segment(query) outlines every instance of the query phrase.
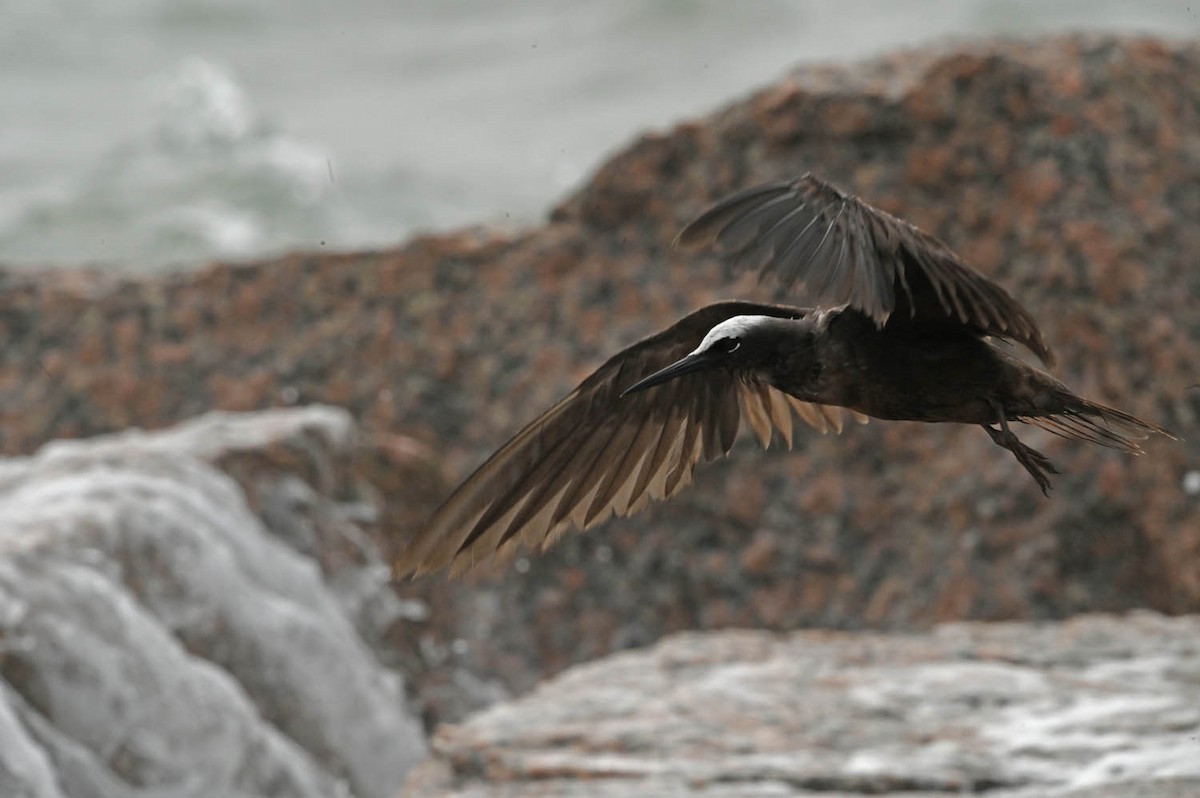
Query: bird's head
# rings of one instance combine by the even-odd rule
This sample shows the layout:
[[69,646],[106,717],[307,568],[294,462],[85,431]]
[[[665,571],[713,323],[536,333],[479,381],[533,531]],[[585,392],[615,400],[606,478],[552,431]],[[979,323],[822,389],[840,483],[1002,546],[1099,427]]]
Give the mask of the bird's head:
[[748,372],[768,369],[776,357],[781,338],[795,329],[795,320],[771,316],[755,315],[742,315],[729,318],[713,327],[694,351],[670,365],[644,378],[624,390],[622,396],[641,391],[693,372],[721,369],[733,372]]

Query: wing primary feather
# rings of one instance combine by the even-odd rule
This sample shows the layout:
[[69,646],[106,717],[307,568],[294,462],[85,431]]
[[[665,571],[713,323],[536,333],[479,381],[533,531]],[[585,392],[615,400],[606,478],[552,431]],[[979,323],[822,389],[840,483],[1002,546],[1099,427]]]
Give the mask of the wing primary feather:
[[[565,435],[556,441],[531,464],[527,468],[515,483],[491,501],[471,530],[458,546],[457,553],[461,553],[471,547],[486,531],[509,511],[513,505],[528,497],[529,485],[536,485],[541,474],[555,468],[559,462],[570,456],[573,451],[565,446],[571,436]],[[487,487],[487,483],[482,481],[481,488]],[[522,450],[517,450],[514,454],[520,454]]]
[[860,252],[861,242],[858,236],[853,236],[850,242],[849,284],[852,286],[850,295],[846,300],[847,304],[852,298],[867,316],[875,320],[879,312],[878,301],[875,291],[875,275],[868,267]]
[[812,255],[811,251],[813,240],[820,229],[821,216],[813,215],[801,230],[787,244],[781,252],[777,254],[779,282],[784,289],[790,289],[805,279],[806,270],[810,268]]
[[842,414],[838,408],[827,405],[819,404],[818,408],[836,434],[841,434],[843,427]]
[[767,432],[768,438],[773,440],[776,429],[776,425],[773,416],[774,412],[773,401],[773,391],[769,384],[763,380],[756,380],[755,383],[758,397],[760,402],[767,427]]
[[776,223],[794,211],[792,199],[786,194],[768,199],[743,211],[741,215],[731,219],[726,226],[719,231],[715,240],[717,247],[726,251],[742,251],[752,242],[761,240]]
[[[524,483],[528,485],[520,511],[509,522],[497,542],[497,548],[518,534],[522,526],[539,513],[567,488],[571,472],[569,464],[582,448],[587,446],[588,438],[572,446],[558,448],[553,456],[544,458],[527,472]],[[494,518],[485,517],[487,527],[481,521],[460,547],[460,552],[482,536],[489,526],[496,525],[508,509],[497,504]]]
[[793,397],[788,397],[789,402],[792,406],[794,411],[802,420],[822,434],[826,434],[829,429],[825,416],[818,410],[816,405],[798,400]]
[[720,422],[720,431],[719,440],[720,446],[719,455],[727,455],[735,443],[740,427],[740,413],[737,393],[733,386],[726,384],[718,399],[720,406],[719,418]]
[[701,427],[694,412],[685,415],[683,428],[678,453],[667,475],[666,488],[666,496],[672,496],[681,487],[686,484],[685,480],[690,476],[690,468],[700,454],[696,450],[702,445],[701,434]]
[[634,431],[629,425],[619,425],[615,431],[609,432],[603,427],[597,428],[592,437],[600,437],[604,440],[592,447],[595,453],[581,451],[578,458],[573,458],[566,468],[575,472],[570,487],[559,500],[552,518],[556,523],[567,518],[572,518],[576,509],[594,489],[599,491],[606,475],[612,468],[611,459],[622,457],[628,450],[628,445]]
[[[623,487],[635,479],[637,466],[648,454],[648,449],[652,444],[658,423],[645,407],[643,403],[632,411],[640,414],[634,432],[620,461],[611,471],[588,512],[586,519],[590,522],[600,512],[602,507],[613,503]],[[622,514],[618,506],[617,513]]]
[[[521,509],[509,522],[500,537],[497,548],[516,536],[549,505],[561,503],[572,479],[587,478],[587,470],[583,469],[581,459],[605,445],[607,440],[601,431],[590,427],[584,422],[577,425],[538,460],[529,467],[514,489],[496,501],[491,510],[483,517],[460,547],[460,551],[470,546],[485,534],[489,526],[498,525],[508,510],[507,506],[522,501]],[[551,524],[559,520],[552,512]],[[587,430],[587,434],[580,436],[578,430]]]
[[[678,390],[678,380],[663,386],[657,390],[670,392],[668,397],[659,399],[668,410],[662,424],[659,436],[651,456],[647,458],[638,476],[633,493],[637,497],[644,496],[655,482],[655,478],[664,467],[674,446],[674,440],[678,437],[681,420],[680,416],[682,412],[675,402],[675,394]],[[659,499],[664,496],[651,493],[650,497]]]
[[715,405],[717,399],[712,389],[712,385],[709,379],[693,378],[693,389],[698,395],[692,410],[692,421],[698,428],[701,444],[701,456],[706,462],[714,458],[719,448],[719,419]]
[[781,250],[786,247],[796,233],[796,228],[803,230],[805,225],[810,222],[805,214],[806,208],[802,203],[787,214],[762,234],[759,240],[737,257],[737,266],[757,270],[757,280],[762,282],[775,273],[782,261],[780,254]]
[[845,208],[844,202],[839,209],[838,213],[833,216],[820,241],[810,255],[810,270],[815,281],[819,281],[819,287],[811,286],[814,296],[822,299],[830,285],[831,278],[837,267],[831,265],[828,259],[819,260],[823,249],[831,234],[835,230]]
[[792,448],[793,442],[792,411],[783,394],[775,389],[768,389],[769,412],[774,426],[779,432],[789,450]]
[[763,448],[769,448],[772,436],[771,424],[760,398],[758,383],[748,384],[743,383],[738,390],[746,418],[754,434]]
[[819,255],[830,235],[835,228],[845,207],[844,202],[836,215],[831,219],[821,239],[810,256],[814,259]]
[[[615,513],[622,516],[630,514],[632,508],[640,497],[634,495],[633,491],[635,480],[636,463],[630,470],[629,476],[624,481],[613,497],[610,503]],[[649,451],[643,451],[639,462],[649,455]]]
[[846,260],[848,249],[848,237],[843,235],[840,242],[835,266],[831,274],[827,277],[832,304],[846,304],[853,295],[853,283],[847,278],[846,265]]
[[674,244],[678,246],[692,246],[712,243],[722,228],[729,224],[730,220],[743,214],[747,206],[752,206],[776,195],[792,192],[792,186],[784,181],[745,188],[725,198],[684,227],[676,237]]

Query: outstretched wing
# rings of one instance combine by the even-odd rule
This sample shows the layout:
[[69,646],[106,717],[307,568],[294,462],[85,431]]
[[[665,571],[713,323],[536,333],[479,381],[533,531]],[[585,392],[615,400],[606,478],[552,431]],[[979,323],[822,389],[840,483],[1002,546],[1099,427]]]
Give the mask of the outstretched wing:
[[676,240],[681,245],[713,244],[734,255],[739,265],[758,270],[761,277],[773,274],[786,290],[802,283],[819,306],[849,305],[872,319],[880,327],[887,325],[962,326],[979,335],[993,335],[1023,344],[1049,365],[1055,360],[1032,317],[1006,291],[969,266],[941,240],[807,173],[793,182],[779,182],[752,187],[725,198],[684,228]]
[[776,431],[790,448],[794,414],[820,430],[841,429],[841,409],[801,402],[758,381],[748,381],[720,369],[686,375],[665,384],[623,397],[621,391],[693,351],[713,326],[736,315],[803,316],[804,309],[729,301],[701,308],[661,333],[639,342],[610,359],[571,393],[515,435],[458,487],[400,554],[392,569],[396,577],[450,567],[459,573],[492,553],[511,554],[519,544],[548,546],[570,528],[585,529],[611,516],[634,513],[650,501],[671,497],[690,482],[695,464],[727,454],[734,442],[744,417],[765,448]]

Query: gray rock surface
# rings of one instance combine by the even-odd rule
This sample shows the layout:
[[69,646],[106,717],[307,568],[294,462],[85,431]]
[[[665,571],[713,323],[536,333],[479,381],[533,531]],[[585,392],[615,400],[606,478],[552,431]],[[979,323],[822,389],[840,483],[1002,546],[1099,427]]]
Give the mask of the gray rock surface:
[[984,792],[999,797],[1200,796],[1200,616],[1172,618],[1141,612],[1123,616],[1091,615],[1059,623],[951,623],[924,634],[890,635],[809,631],[780,635],[756,630],[679,634],[648,648],[573,668],[518,701],[494,707],[456,726],[444,726],[434,739],[435,756],[411,775],[405,795],[492,798],[515,796],[746,796],[955,795]]
[[[381,664],[356,627],[362,589],[338,591],[312,554],[326,546],[320,526],[350,530],[346,509],[328,495],[339,457],[354,445],[352,419],[342,410],[316,407],[245,415],[211,414],[162,433],[132,431],[101,439],[53,443],[32,457],[0,463],[0,796],[90,796],[391,796],[426,749],[419,725],[408,713],[401,678]],[[304,500],[308,512],[298,513],[286,497]],[[293,545],[305,539],[314,551],[304,554]],[[216,466],[238,473],[244,486]],[[382,589],[385,569],[375,561]]]

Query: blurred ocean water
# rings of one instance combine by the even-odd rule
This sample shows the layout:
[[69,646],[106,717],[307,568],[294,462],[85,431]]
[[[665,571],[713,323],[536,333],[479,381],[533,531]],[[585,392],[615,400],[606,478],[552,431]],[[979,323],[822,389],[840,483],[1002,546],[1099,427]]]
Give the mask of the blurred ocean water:
[[5,0],[0,3],[0,264],[34,269],[84,263],[125,270],[157,270],[191,266],[209,259],[252,257],[291,249],[379,247],[395,244],[413,232],[476,223],[524,224],[536,219],[605,157],[636,134],[715,109],[805,61],[852,59],[948,36],[1092,29],[1155,33],[1176,38],[1200,36],[1200,0],[1058,0],[895,0],[891,2],[770,0],[735,5],[712,0],[494,1],[150,0]]

